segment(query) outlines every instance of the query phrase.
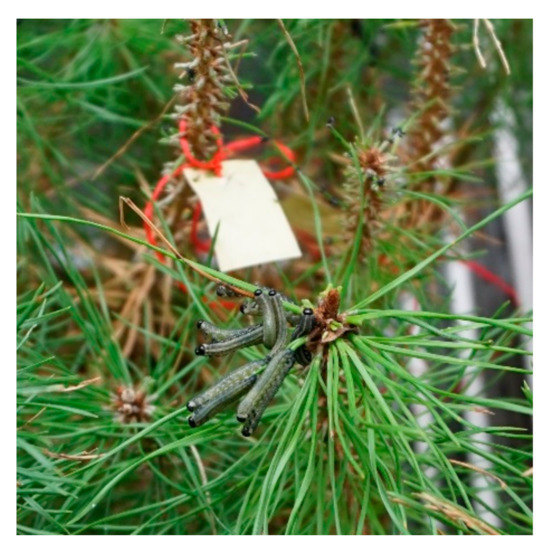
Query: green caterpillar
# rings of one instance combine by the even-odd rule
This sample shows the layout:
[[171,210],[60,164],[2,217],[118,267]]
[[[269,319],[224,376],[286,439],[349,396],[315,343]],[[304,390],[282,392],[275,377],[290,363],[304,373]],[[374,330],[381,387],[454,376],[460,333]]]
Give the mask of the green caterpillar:
[[217,399],[220,395],[224,395],[228,392],[231,392],[234,387],[258,372],[266,363],[266,359],[253,361],[248,363],[222,377],[217,383],[191,399],[187,405],[188,410],[192,412],[203,406],[212,399]]
[[256,381],[258,375],[255,374],[241,379],[225,387],[224,391],[220,391],[213,397],[193,412],[193,414],[189,417],[188,422],[191,427],[196,427],[201,425],[228,405],[237,399],[252,387]]
[[[197,328],[212,339],[212,343],[199,345],[195,351],[198,355],[222,355],[240,348],[263,342],[270,349],[270,353],[265,358],[248,363],[223,377],[214,385],[191,399],[187,405],[188,410],[193,413],[188,420],[192,427],[201,425],[230,403],[246,395],[239,404],[237,411],[237,419],[244,423],[242,434],[247,437],[252,434],[258,425],[265,410],[282,384],[291,367],[296,361],[306,366],[312,359],[311,353],[304,344],[295,351],[287,347],[288,343],[288,330],[287,323],[290,319],[295,326],[291,339],[294,340],[310,333],[315,325],[315,317],[312,308],[305,308],[301,315],[284,313],[283,301],[289,299],[272,289],[257,288],[254,299],[244,303],[241,307],[242,313],[261,314],[263,322],[240,329],[225,329],[217,327],[206,321],[198,321]],[[258,373],[267,363],[265,370],[259,376]]]
[[215,341],[224,341],[239,337],[243,335],[258,329],[262,325],[260,324],[254,325],[238,329],[226,329],[218,327],[204,320],[199,320],[197,323],[197,327],[204,335],[211,337]]
[[264,338],[264,328],[260,325],[250,330],[240,333],[232,338],[218,342],[214,342],[209,344],[200,344],[195,350],[196,355],[206,355],[210,356],[215,355],[222,355],[243,347],[251,346],[262,342]]

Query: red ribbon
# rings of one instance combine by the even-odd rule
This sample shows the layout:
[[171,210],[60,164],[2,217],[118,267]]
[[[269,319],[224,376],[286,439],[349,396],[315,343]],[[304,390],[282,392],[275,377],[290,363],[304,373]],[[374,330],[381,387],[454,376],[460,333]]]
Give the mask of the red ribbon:
[[486,281],[490,284],[500,289],[510,300],[513,306],[516,308],[519,302],[517,294],[514,288],[505,281],[499,276],[477,262],[472,260],[461,260],[470,270],[482,279]]

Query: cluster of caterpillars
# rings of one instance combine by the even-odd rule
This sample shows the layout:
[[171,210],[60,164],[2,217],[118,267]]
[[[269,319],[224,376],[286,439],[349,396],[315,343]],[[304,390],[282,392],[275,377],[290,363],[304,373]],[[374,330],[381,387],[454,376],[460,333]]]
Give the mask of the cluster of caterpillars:
[[[240,329],[226,329],[215,326],[205,321],[199,321],[196,326],[205,335],[211,339],[210,343],[199,345],[195,351],[197,355],[212,356],[223,355],[244,347],[263,343],[270,351],[265,358],[247,363],[221,378],[216,384],[191,399],[186,407],[193,413],[188,420],[191,427],[199,426],[229,405],[239,400],[236,419],[243,423],[242,435],[250,436],[256,428],[265,410],[282,384],[289,371],[296,361],[304,366],[310,363],[312,358],[311,353],[304,344],[295,350],[289,348],[290,342],[310,333],[315,325],[315,316],[312,308],[304,308],[301,314],[284,313],[283,302],[289,299],[273,289],[257,288],[254,294],[254,298],[242,304],[240,309],[242,313],[261,317],[259,323]],[[218,287],[218,295],[229,294],[227,287]],[[288,323],[295,326],[289,341],[288,332]]]

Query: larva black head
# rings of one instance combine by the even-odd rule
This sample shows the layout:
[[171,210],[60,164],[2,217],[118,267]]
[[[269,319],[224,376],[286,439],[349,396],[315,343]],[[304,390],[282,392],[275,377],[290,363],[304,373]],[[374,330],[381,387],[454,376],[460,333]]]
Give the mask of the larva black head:
[[245,305],[244,303],[240,305],[239,309],[242,314],[246,313],[245,312]]
[[189,426],[193,428],[196,427],[196,422],[193,416],[192,414],[188,419]]
[[241,432],[244,437],[249,437],[251,434],[252,433],[248,427],[244,427]]
[[242,423],[246,421],[247,417],[246,415],[240,415],[238,413],[236,417],[239,422]]
[[254,295],[256,296],[260,296],[263,292],[263,290],[258,288],[258,289],[255,290]]
[[278,293],[275,290],[271,289],[271,291],[270,289],[268,293],[270,297],[271,295],[272,297],[276,295]]
[[196,403],[192,400],[188,402],[186,406],[189,411],[192,412],[196,409]]
[[204,345],[202,344],[195,349],[195,354],[200,356],[204,356],[206,351]]
[[203,320],[199,320],[196,324],[196,326],[199,330],[200,329],[204,322]]
[[312,308],[304,308],[303,313],[305,315],[313,315],[313,313],[314,313]]
[[265,143],[270,140],[270,137],[268,136],[263,136],[261,139],[261,143]]
[[399,137],[403,137],[405,135],[405,131],[401,128],[397,127],[392,129],[392,134],[393,134]]

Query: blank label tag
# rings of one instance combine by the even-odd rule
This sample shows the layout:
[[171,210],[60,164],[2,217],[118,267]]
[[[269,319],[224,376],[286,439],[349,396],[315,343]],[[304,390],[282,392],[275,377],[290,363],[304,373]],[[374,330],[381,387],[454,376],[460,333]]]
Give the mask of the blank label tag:
[[235,160],[222,162],[222,177],[217,177],[205,171],[188,168],[184,169],[184,174],[191,187],[200,199],[210,233],[214,235],[219,224],[214,250],[220,270],[225,272],[269,262],[300,257],[301,253],[295,237],[273,189],[256,162],[249,160]]

